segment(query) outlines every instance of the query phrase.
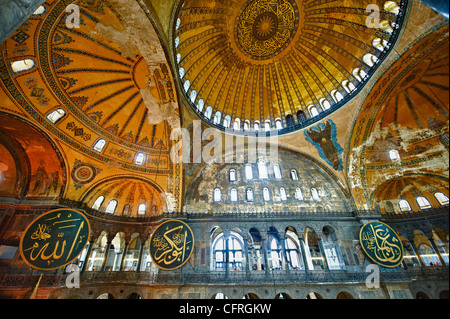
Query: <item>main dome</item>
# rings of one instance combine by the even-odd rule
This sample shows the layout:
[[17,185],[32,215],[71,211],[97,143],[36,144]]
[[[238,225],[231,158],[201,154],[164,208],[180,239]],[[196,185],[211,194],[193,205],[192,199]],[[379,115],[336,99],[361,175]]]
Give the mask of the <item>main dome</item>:
[[294,0],[248,0],[244,2],[228,0],[187,0],[178,2],[175,19],[173,40],[174,54],[178,69],[178,79],[186,97],[185,101],[206,121],[220,128],[231,128],[236,131],[277,129],[281,134],[310,125],[342,106],[361,89],[391,49],[402,24],[406,2],[357,0],[351,2],[344,0],[329,1],[317,0],[312,1]]

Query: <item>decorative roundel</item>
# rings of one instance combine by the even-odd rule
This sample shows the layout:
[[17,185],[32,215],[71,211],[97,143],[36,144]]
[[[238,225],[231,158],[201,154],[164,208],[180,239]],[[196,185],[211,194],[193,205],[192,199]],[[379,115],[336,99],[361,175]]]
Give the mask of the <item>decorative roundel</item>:
[[296,2],[292,0],[270,1],[272,0],[249,0],[238,16],[238,23],[236,23],[235,32],[239,48],[243,53],[252,58],[257,60],[268,59],[273,57],[287,47],[295,34],[299,23],[299,11]]
[[97,172],[96,168],[92,165],[87,163],[81,163],[76,165],[73,169],[71,173],[71,176],[74,181],[79,184],[86,184],[92,181],[96,176]]

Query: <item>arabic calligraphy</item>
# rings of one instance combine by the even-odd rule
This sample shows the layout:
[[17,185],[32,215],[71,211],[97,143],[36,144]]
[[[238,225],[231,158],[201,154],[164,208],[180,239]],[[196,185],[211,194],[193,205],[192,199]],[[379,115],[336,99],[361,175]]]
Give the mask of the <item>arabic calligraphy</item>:
[[235,30],[236,37],[238,46],[244,54],[258,60],[271,58],[281,51],[286,48],[295,33],[298,26],[299,18],[297,4],[292,0],[253,0],[248,2],[239,15]]
[[360,235],[360,242],[363,249],[370,259],[382,266],[390,268],[398,266],[403,261],[403,249],[402,244],[399,238],[392,228],[385,224],[377,221],[367,223],[361,228]]
[[36,219],[28,226],[23,235],[20,242],[20,252],[24,260],[30,267],[40,270],[53,270],[64,266],[72,262],[84,249],[89,239],[90,225],[86,217],[80,212],[70,209],[58,209],[47,212]]
[[160,225],[154,232],[151,238],[149,249],[150,255],[155,265],[164,270],[174,270],[184,265],[190,257],[192,253],[194,245],[194,239],[192,231],[186,223],[176,220],[169,220]]

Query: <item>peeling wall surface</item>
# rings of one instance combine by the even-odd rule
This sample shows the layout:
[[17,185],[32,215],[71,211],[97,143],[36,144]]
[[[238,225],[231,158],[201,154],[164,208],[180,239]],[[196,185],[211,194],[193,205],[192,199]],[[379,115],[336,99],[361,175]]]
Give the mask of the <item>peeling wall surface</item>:
[[[419,0],[256,1],[202,0],[0,0],[0,69],[0,298],[30,298],[39,279],[38,298],[144,298],[343,299],[448,299],[449,229],[449,34],[448,19]],[[72,208],[84,213],[90,222],[90,241],[75,263],[80,269],[81,288],[72,290],[64,285],[70,273],[62,268],[40,276],[23,261],[19,246],[26,227],[38,216],[56,208]],[[385,222],[397,234],[404,251],[401,265],[393,268],[380,267],[380,288],[367,286],[367,267],[378,267],[366,254],[359,238],[362,225],[375,221]],[[184,222],[195,235],[191,256],[178,270],[159,269],[149,252],[153,234],[159,225],[172,218]],[[368,5],[375,5],[380,16],[379,27],[370,26]],[[174,248],[183,236],[161,246]]]

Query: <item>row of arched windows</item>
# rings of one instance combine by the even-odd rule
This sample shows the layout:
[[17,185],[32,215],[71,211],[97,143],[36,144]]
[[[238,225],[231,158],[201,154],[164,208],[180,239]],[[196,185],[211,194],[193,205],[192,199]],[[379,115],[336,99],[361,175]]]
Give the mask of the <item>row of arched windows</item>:
[[[62,108],[58,108],[58,109],[51,111],[46,117],[48,120],[54,124],[56,123],[63,118],[66,114],[66,113]],[[92,148],[95,152],[101,153],[103,152],[106,146],[107,142],[105,139],[99,138],[101,139],[96,140]],[[142,165],[145,163],[146,157],[144,153],[140,152],[138,152],[135,156],[134,160],[134,164],[137,165]]]
[[[217,187],[213,191],[213,202],[222,202],[222,193],[221,189]],[[245,191],[245,197],[246,201],[253,202],[255,199],[254,192],[253,188],[249,187]],[[230,194],[229,198],[231,202],[239,202],[239,197],[237,188],[230,188]],[[262,187],[262,199],[265,201],[271,201],[271,192],[268,187]],[[298,201],[304,200],[303,192],[302,192],[301,188],[297,187],[294,192],[294,196]],[[281,187],[278,189],[280,198],[283,202],[287,200],[287,193],[285,187]],[[310,189],[313,200],[320,201],[319,194],[317,188],[314,187]]]
[[[415,198],[416,201],[420,209],[427,209],[432,208],[432,206],[428,199],[422,196],[420,196]],[[445,194],[441,192],[436,192],[434,196],[441,206],[448,205],[449,203],[449,199]],[[403,199],[398,202],[398,204],[401,212],[407,212],[412,211],[410,204],[407,200]]]
[[[118,205],[118,201],[113,199],[113,200],[109,201],[109,202],[106,207],[104,212],[108,214],[115,214]],[[91,207],[92,209],[97,210],[99,211],[105,199],[106,198],[102,195],[97,198]],[[145,204],[140,204],[138,207],[137,214],[138,216],[142,216],[146,214],[146,210],[147,208]],[[131,214],[131,209],[132,211],[130,204],[126,204],[124,207],[122,212],[122,216],[130,216]]]
[[[260,179],[268,179],[269,175],[268,168],[265,160],[259,159],[257,162],[257,168],[258,174]],[[246,180],[250,180],[254,179],[253,173],[253,169],[252,164],[248,163],[244,165],[244,174]],[[273,177],[276,179],[282,179],[282,172],[279,164],[275,164],[272,166],[273,172]],[[229,170],[229,182],[233,182],[237,181],[237,176],[235,167]],[[298,180],[298,172],[294,169],[290,169],[290,175],[292,180]]]

